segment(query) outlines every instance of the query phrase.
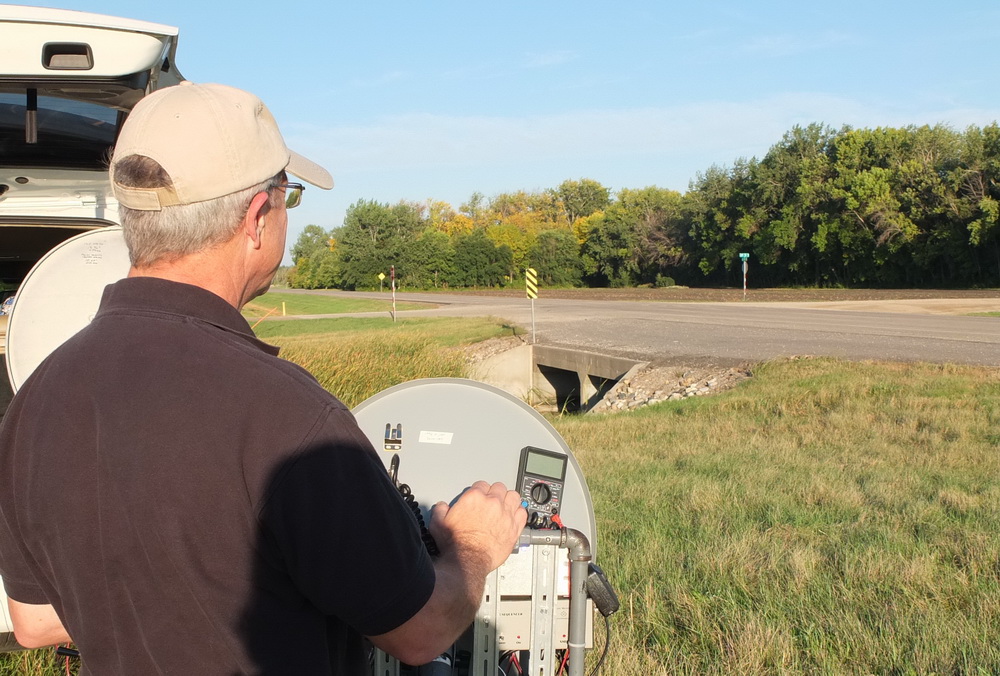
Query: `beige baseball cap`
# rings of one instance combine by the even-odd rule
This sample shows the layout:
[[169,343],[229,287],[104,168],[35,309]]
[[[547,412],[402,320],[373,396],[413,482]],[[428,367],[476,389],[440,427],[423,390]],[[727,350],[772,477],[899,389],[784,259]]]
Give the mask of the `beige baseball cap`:
[[[287,148],[274,118],[259,98],[245,91],[219,84],[199,84],[185,82],[159,90],[140,100],[125,121],[114,150],[110,169],[113,191],[120,204],[136,210],[159,210],[163,207],[201,202],[234,193],[260,183],[284,170],[320,188],[333,188],[333,178],[324,168]],[[155,160],[169,175],[174,185],[170,188],[137,188],[118,185],[114,175],[117,161],[132,155],[142,155]]]

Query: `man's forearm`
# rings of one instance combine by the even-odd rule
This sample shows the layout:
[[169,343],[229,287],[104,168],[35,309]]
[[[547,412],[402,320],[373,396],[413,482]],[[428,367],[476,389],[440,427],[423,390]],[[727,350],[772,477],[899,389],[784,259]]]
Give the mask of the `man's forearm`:
[[452,641],[445,642],[442,652],[471,624],[482,601],[486,578],[491,570],[487,561],[453,552],[439,558],[435,563],[437,579],[432,600],[441,588],[440,606],[433,609],[439,616],[437,620],[440,624],[442,634],[454,634]]
[[418,665],[426,663],[445,652],[472,622],[481,601],[486,577],[490,571],[489,562],[469,557],[461,557],[452,551],[435,560],[436,581],[431,597],[418,613],[396,630],[370,639],[378,648],[409,664]]
[[26,604],[8,598],[8,606],[10,611],[15,637],[19,644],[26,648],[36,648],[63,643],[68,643],[72,641],[53,607],[47,604]]

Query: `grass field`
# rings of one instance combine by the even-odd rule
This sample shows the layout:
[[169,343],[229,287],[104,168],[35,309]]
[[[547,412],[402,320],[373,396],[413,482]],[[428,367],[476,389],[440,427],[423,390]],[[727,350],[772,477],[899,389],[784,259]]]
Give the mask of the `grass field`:
[[[338,297],[322,295],[274,292],[269,292],[245,305],[241,313],[249,319],[267,316],[274,317],[281,317],[283,312],[288,315],[311,315],[368,312],[390,312],[392,307],[391,302],[387,300],[375,300]],[[398,302],[396,310],[427,309],[427,304],[406,303]]]
[[816,359],[763,365],[743,387],[714,397],[664,404],[639,412],[608,417],[561,418],[555,424],[579,458],[593,493],[599,523],[601,561],[622,595],[623,611],[616,623],[607,674],[1000,674],[1000,374],[999,370],[926,365],[858,364]]
[[[923,364],[849,363],[824,358],[765,363],[739,388],[713,396],[665,403],[631,413],[551,419],[579,458],[592,492],[599,526],[599,561],[618,590],[624,609],[613,618],[611,650],[603,673],[610,676],[666,674],[1000,674],[1000,370]],[[288,357],[303,364],[352,405],[396,382],[426,375],[454,375],[462,370],[461,360],[445,347],[510,331],[496,323],[462,320],[372,325],[344,319],[329,327],[310,320],[319,333],[288,335],[279,321],[259,325]],[[61,673],[53,667],[4,667],[15,657],[7,656],[0,673]]]

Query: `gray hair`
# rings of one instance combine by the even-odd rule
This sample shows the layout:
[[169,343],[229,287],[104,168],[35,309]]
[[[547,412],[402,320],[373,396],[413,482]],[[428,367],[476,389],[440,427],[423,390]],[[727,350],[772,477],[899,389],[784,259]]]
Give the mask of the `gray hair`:
[[[235,235],[253,197],[260,192],[267,192],[285,181],[285,172],[281,171],[270,179],[240,191],[214,199],[185,205],[167,206],[158,211],[135,210],[120,204],[119,211],[123,232],[132,265],[141,267],[164,261],[172,261],[226,242]],[[172,180],[163,168],[153,159],[139,155],[131,155],[115,162],[115,180],[123,186],[142,188],[171,187]],[[269,204],[274,208],[281,199],[280,195],[270,197]]]

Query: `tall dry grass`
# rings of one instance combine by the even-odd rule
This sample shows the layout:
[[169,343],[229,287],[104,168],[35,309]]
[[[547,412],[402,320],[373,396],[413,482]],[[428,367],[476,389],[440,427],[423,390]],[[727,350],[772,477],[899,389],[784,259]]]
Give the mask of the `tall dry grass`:
[[71,676],[78,673],[81,665],[79,659],[57,656],[53,647],[35,650],[0,654],[0,676]]
[[462,377],[466,370],[460,354],[445,352],[435,348],[427,336],[370,335],[340,338],[333,346],[323,337],[301,337],[282,339],[276,342],[281,346],[283,356],[309,370],[325,388],[334,393],[351,408],[373,394],[399,383],[431,375],[443,377]]
[[[510,332],[509,328],[494,320],[479,318],[444,318],[439,319],[408,319],[393,323],[387,319],[360,319],[312,320],[305,322],[276,322],[271,326],[260,325],[258,332],[266,330],[265,339],[281,348],[281,356],[306,368],[326,388],[351,408],[369,397],[396,384],[424,377],[463,377],[467,373],[463,354],[454,347]],[[315,331],[302,333],[311,327]]]

